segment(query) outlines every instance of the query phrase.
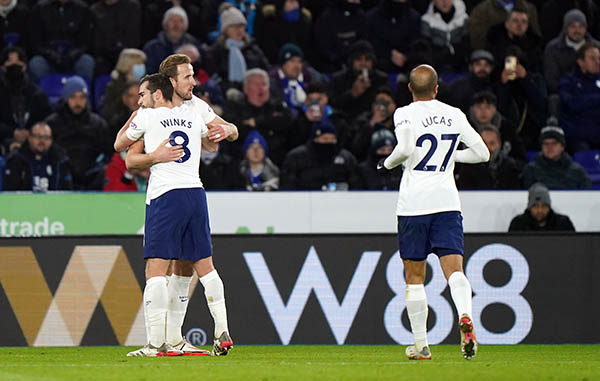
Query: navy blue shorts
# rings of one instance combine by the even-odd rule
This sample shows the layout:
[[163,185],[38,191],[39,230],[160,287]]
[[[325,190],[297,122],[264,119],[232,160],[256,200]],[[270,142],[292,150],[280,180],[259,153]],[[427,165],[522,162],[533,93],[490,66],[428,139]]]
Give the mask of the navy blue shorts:
[[425,215],[413,216],[398,216],[398,239],[400,255],[402,259],[417,261],[426,260],[429,253],[434,253],[439,257],[451,254],[464,254],[464,241],[462,219],[461,213],[457,211],[443,212]]
[[190,188],[186,189],[175,189],[167,192],[152,201],[146,208],[146,212],[144,240],[144,258],[180,259],[194,261],[212,256],[212,247],[206,196],[204,188]]

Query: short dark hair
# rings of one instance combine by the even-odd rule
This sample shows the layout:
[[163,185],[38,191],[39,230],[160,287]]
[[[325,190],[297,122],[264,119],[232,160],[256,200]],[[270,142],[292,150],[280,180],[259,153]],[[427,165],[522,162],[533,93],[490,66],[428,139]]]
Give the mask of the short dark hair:
[[596,44],[592,42],[586,42],[578,49],[576,55],[576,59],[580,60],[584,60],[585,59],[585,55],[587,51],[594,48],[599,49],[600,49],[600,47]]
[[148,86],[147,86],[151,93],[153,93],[158,90],[160,90],[163,96],[166,101],[172,101],[174,89],[169,79],[166,75],[159,73],[152,74],[146,75],[140,80],[140,87],[144,82],[148,82]]
[[187,55],[183,54],[173,54],[170,55],[162,61],[159,67],[159,73],[166,75],[167,77],[177,79],[177,69],[178,65],[183,64],[191,64],[191,59]]
[[27,55],[24,49],[20,47],[16,46],[9,46],[4,48],[0,54],[0,64],[4,64],[8,59],[10,54],[13,53],[17,53],[18,56],[20,60],[26,63],[27,63]]
[[495,126],[491,124],[487,124],[480,126],[478,129],[479,134],[481,135],[486,131],[493,132],[497,137],[500,142],[502,142],[501,134],[498,128]]
[[474,94],[472,101],[472,104],[480,104],[485,103],[493,105],[497,105],[497,98],[495,94],[493,92],[489,91],[482,91]]
[[322,82],[313,82],[309,83],[306,89],[306,94],[315,93],[322,93],[326,94],[328,89],[326,84]]

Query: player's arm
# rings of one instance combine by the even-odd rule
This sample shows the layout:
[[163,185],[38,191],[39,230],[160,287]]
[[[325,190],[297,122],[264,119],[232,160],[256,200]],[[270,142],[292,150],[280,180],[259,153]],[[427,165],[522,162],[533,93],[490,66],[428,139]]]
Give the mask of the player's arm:
[[159,146],[152,153],[144,153],[144,142],[140,140],[137,141],[132,144],[127,152],[126,161],[126,165],[127,169],[141,169],[148,168],[158,163],[169,162],[179,160],[184,154],[183,149],[181,145],[173,146],[169,144],[170,139],[166,139],[159,144]]
[[134,118],[135,118],[137,114],[137,110],[136,109],[122,127],[117,134],[114,144],[115,151],[120,152],[124,151],[128,147],[138,139],[133,139],[128,136],[126,132]]
[[396,133],[397,144],[392,152],[381,164],[386,169],[392,169],[399,165],[408,159],[408,157],[415,151],[415,143],[414,132],[409,119],[404,117],[398,109],[394,115],[395,135]]
[[461,117],[462,121],[461,125],[463,128],[461,135],[461,140],[468,148],[463,150],[459,150],[456,152],[455,161],[461,163],[469,163],[473,164],[475,163],[486,162],[489,160],[490,154],[488,149],[481,137],[469,123],[465,115],[461,113]]
[[212,141],[209,136],[206,137],[202,138],[202,149],[206,151],[213,152],[217,152],[219,147],[219,145],[217,141],[213,139]]
[[232,142],[238,139],[239,135],[237,127],[232,123],[227,122],[219,116],[215,114],[215,118],[208,123],[207,122],[207,126],[209,131],[208,138],[216,143],[226,139],[228,142]]

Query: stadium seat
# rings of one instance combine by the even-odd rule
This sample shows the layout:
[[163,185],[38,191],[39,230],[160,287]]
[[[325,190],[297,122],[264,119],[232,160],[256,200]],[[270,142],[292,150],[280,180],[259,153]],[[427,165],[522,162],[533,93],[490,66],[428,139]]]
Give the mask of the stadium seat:
[[8,33],[4,34],[3,39],[5,45],[8,46],[16,46],[20,39],[20,34],[15,32],[13,33]]
[[578,152],[573,155],[573,160],[579,164],[585,169],[593,184],[594,188],[599,189],[600,185],[600,150],[591,150],[587,151],[582,151]]
[[103,99],[105,90],[107,85],[111,78],[109,74],[105,74],[100,76],[95,79],[94,84],[94,108],[99,114],[103,115]]
[[445,82],[443,83],[449,84],[456,79],[461,78],[468,76],[468,73],[464,72],[452,72],[448,73],[445,73],[440,76],[440,82]]
[[399,73],[390,73],[388,74],[389,78],[389,83],[392,90],[394,94],[396,93],[397,89],[397,82]]
[[526,156],[527,162],[530,162],[534,160],[537,155],[540,151],[538,150],[529,150],[531,151],[527,151]]
[[[64,85],[69,78],[75,76],[75,74],[60,73],[58,74],[50,74],[45,76],[40,79],[39,85],[42,89],[47,95],[52,106],[54,106],[60,98]],[[89,88],[89,82],[88,84],[88,90]]]

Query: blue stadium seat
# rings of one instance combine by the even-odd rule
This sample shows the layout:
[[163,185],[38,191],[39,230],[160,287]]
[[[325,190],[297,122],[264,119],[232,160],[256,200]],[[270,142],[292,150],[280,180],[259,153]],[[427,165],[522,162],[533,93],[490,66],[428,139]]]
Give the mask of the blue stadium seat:
[[94,109],[103,116],[103,99],[105,90],[107,85],[111,78],[110,74],[106,74],[100,76],[95,79],[94,84]]
[[396,93],[397,89],[397,82],[399,73],[390,73],[388,74],[389,78],[389,83],[392,90],[394,94]]
[[537,155],[540,151],[538,150],[529,150],[531,151],[527,151],[526,156],[527,162],[530,162],[534,160]]
[[573,155],[573,160],[581,165],[585,169],[589,176],[594,186],[594,188],[599,189],[600,185],[600,150],[590,150],[588,151],[582,151],[578,152]]
[[4,34],[3,39],[5,45],[8,46],[16,46],[20,39],[20,34],[15,32],[11,33],[8,33]]
[[[45,76],[40,79],[39,85],[42,89],[48,96],[50,102],[53,107],[60,98],[64,85],[69,78],[77,75],[74,74],[60,73],[58,74],[50,74]],[[88,84],[88,90],[89,88],[89,82]],[[88,81],[84,79],[87,82]]]
[[468,76],[468,72],[452,72],[448,73],[445,73],[440,76],[440,82],[444,83],[449,84],[456,79],[461,78]]

